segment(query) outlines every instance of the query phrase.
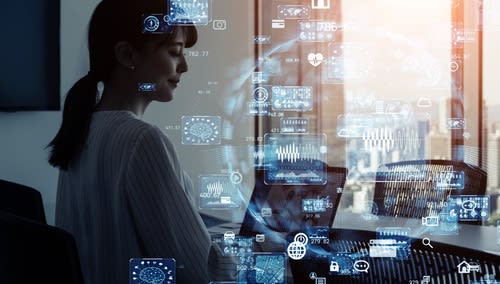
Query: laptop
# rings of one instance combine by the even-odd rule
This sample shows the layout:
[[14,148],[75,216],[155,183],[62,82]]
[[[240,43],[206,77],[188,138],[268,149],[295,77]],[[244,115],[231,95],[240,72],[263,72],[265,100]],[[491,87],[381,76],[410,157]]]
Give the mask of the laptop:
[[256,176],[255,187],[249,202],[239,233],[240,236],[280,236],[281,241],[287,233],[301,231],[307,231],[311,228],[316,227],[331,227],[339,204],[342,192],[347,176],[347,169],[342,167],[334,167],[328,166],[326,172],[326,184],[322,185],[316,184],[312,185],[270,184],[265,184],[265,170],[260,169],[256,171]]

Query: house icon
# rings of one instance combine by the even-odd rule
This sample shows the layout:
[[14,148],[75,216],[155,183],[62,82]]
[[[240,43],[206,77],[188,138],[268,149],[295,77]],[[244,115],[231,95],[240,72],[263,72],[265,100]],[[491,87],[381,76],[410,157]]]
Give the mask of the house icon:
[[458,273],[462,274],[466,273],[470,273],[470,264],[468,262],[464,261],[463,261],[459,263],[457,267],[458,271]]

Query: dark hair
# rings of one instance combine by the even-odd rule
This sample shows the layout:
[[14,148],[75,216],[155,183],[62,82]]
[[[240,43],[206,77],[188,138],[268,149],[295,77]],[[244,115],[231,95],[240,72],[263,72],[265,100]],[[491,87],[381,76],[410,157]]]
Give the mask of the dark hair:
[[88,73],[74,84],[67,94],[64,102],[63,119],[60,129],[48,146],[51,150],[48,163],[65,171],[69,167],[72,161],[78,157],[83,147],[88,134],[90,120],[96,103],[97,85],[100,81],[106,83],[110,77],[110,75],[117,63],[114,53],[114,48],[117,42],[125,40],[137,48],[141,48],[146,41],[162,38],[169,40],[174,38],[179,29],[183,29],[186,39],[186,47],[192,47],[197,42],[197,32],[195,27],[191,25],[179,26],[173,26],[168,34],[143,34],[143,14],[167,13],[167,0],[103,0],[96,7],[91,18],[88,29],[88,44],[90,67]]

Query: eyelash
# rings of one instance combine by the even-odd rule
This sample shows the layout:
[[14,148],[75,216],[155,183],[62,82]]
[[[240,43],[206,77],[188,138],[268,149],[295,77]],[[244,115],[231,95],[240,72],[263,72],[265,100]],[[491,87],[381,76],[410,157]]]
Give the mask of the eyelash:
[[181,51],[169,51],[169,54],[173,56],[179,56],[183,55],[183,52]]

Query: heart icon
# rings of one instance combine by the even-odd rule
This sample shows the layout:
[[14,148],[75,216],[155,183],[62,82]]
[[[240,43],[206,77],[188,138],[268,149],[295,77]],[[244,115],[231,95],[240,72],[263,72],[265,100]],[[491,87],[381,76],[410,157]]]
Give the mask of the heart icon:
[[320,53],[309,53],[307,58],[308,58],[309,63],[315,67],[319,66],[322,62],[324,58],[322,54]]

